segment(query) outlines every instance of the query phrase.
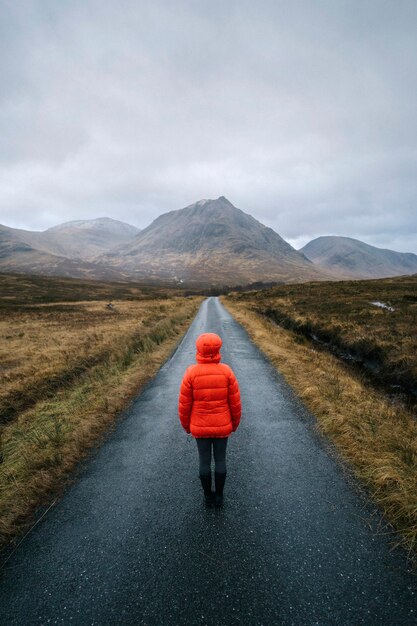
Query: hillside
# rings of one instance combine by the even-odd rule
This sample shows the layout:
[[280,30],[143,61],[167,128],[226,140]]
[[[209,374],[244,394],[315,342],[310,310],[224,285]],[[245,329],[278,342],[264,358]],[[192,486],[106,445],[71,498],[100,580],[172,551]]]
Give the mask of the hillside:
[[330,273],[316,268],[302,253],[298,252],[274,231],[234,206],[223,196],[215,200],[201,200],[183,209],[169,212],[160,216],[148,227],[141,232],[126,246],[118,247],[99,258],[100,262],[111,265],[136,277],[147,276],[154,278],[167,279],[188,283],[237,285],[258,281],[295,281],[318,280],[331,277]]
[[380,278],[417,273],[417,255],[410,253],[401,253],[386,249],[381,249],[351,238],[334,236],[322,236],[311,241],[299,251],[319,267],[343,277],[364,279],[369,278]]
[[23,241],[19,237],[19,231],[4,226],[0,226],[0,271],[10,273],[38,274],[48,276],[56,276],[80,278],[88,278],[108,280],[121,280],[126,278],[116,269],[104,267],[98,264],[81,260],[67,258],[38,249]]
[[40,232],[15,229],[8,229],[15,239],[27,244],[37,250],[68,258],[80,260],[91,260],[96,256],[105,252],[118,245],[122,245],[132,240],[140,231],[135,227],[120,221],[105,217],[89,220],[70,221]]

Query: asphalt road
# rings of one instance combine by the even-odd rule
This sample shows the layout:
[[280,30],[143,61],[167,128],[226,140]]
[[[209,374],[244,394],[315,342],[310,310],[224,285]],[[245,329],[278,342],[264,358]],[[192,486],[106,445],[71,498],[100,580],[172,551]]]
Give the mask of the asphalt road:
[[[177,351],[137,399],[105,443],[86,464],[79,478],[18,548],[0,574],[0,625],[83,624],[210,625],[360,625],[408,625],[417,623],[417,577],[408,572],[405,555],[399,550],[392,551],[373,507],[366,503],[327,445],[315,434],[312,420],[283,381],[250,342],[246,334],[215,298],[206,300]],[[240,429],[230,437],[228,448],[228,477],[225,489],[225,507],[220,511],[203,509],[195,441],[185,435],[178,422],[176,406],[180,381],[186,366],[194,361],[194,341],[201,332],[217,332],[224,339],[223,360],[233,367],[241,386],[244,411]]]

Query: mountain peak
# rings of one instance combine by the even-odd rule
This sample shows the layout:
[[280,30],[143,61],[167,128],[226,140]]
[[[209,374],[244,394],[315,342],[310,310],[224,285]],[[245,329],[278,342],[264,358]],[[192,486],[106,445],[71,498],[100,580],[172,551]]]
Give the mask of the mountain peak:
[[36,251],[67,258],[67,259],[90,260],[94,257],[107,251],[116,246],[130,242],[140,231],[135,227],[115,219],[104,217],[94,219],[70,221],[50,228],[41,232],[37,232],[9,229],[10,233],[20,241],[30,246]]
[[66,222],[50,228],[45,232],[54,232],[65,231],[69,229],[86,230],[103,230],[121,232],[128,232],[136,235],[140,230],[131,225],[109,217],[100,217],[87,220],[75,220]]
[[184,282],[202,284],[244,284],[261,280],[267,281],[298,280],[303,278],[318,279],[327,276],[322,272],[315,270],[311,262],[289,245],[280,235],[234,205],[223,195],[215,199],[202,199],[182,209],[168,212],[160,216],[149,226],[135,237],[133,241],[104,255],[103,260],[131,274],[145,274],[154,278],[180,279]]
[[202,199],[192,204],[187,206],[186,208],[199,207],[210,208],[231,207],[237,210],[231,202],[224,196],[221,196],[216,199]]

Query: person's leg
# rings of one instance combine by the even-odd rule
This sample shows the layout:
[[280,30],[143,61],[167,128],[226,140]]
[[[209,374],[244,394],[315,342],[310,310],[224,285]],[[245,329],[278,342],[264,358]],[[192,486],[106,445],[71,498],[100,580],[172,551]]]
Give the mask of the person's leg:
[[226,473],[226,453],[228,438],[224,437],[222,438],[213,438],[213,449],[215,464],[215,472],[220,473]]
[[211,471],[211,439],[207,438],[196,438],[197,445],[199,457],[199,471],[200,475],[208,475]]
[[223,493],[226,476],[226,451],[228,438],[218,438],[213,440],[213,448],[215,463],[215,505],[218,507],[222,506],[223,502]]
[[207,506],[211,506],[213,503],[213,495],[211,489],[211,484],[212,480],[211,475],[211,454],[212,440],[208,438],[196,438],[197,445],[199,456],[199,475],[205,496],[205,502]]

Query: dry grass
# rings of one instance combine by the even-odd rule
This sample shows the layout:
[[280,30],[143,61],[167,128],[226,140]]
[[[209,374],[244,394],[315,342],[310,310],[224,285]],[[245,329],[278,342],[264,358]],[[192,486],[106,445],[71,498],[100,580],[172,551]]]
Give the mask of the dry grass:
[[145,300],[141,301],[113,301],[113,308],[109,309],[104,302],[87,302],[34,305],[12,311],[5,309],[0,310],[0,366],[3,380],[0,390],[0,425],[8,422],[22,411],[42,399],[52,398],[57,390],[70,386],[93,367],[114,358],[115,347],[125,353],[129,351],[129,345],[139,344],[156,324],[170,318],[184,304],[179,300],[154,301]]
[[[373,382],[391,393],[403,393],[406,400],[413,402],[417,397],[417,275],[409,277],[363,281],[347,281],[327,283],[313,283],[301,285],[285,285],[253,294],[247,293],[236,297],[278,324],[308,338],[315,337],[330,350],[362,368]],[[385,309],[372,305],[376,301],[381,302],[395,310]]]
[[107,308],[105,301],[40,304],[27,303],[0,308],[0,365],[3,374],[0,398],[3,415],[0,429],[0,544],[8,540],[27,524],[31,513],[41,504],[46,504],[53,493],[59,491],[78,462],[110,427],[119,412],[167,358],[195,315],[201,299],[180,297],[134,300],[113,300],[114,309]]
[[237,320],[246,328],[253,340],[269,358],[316,417],[319,429],[331,439],[357,475],[370,491],[372,497],[382,508],[392,525],[395,536],[415,554],[417,546],[417,423],[414,415],[401,405],[372,389],[356,374],[331,354],[316,349],[294,332],[278,326],[269,319],[253,310],[256,300],[249,295],[243,300],[231,297],[224,299],[224,303]]
[[112,299],[123,300],[135,300],[155,298],[160,299],[183,294],[183,290],[147,284],[131,282],[118,283],[72,278],[38,276],[34,275],[0,273],[0,308],[9,308],[14,305],[19,306],[26,306],[30,304],[66,302],[75,302],[99,300],[108,301]]

